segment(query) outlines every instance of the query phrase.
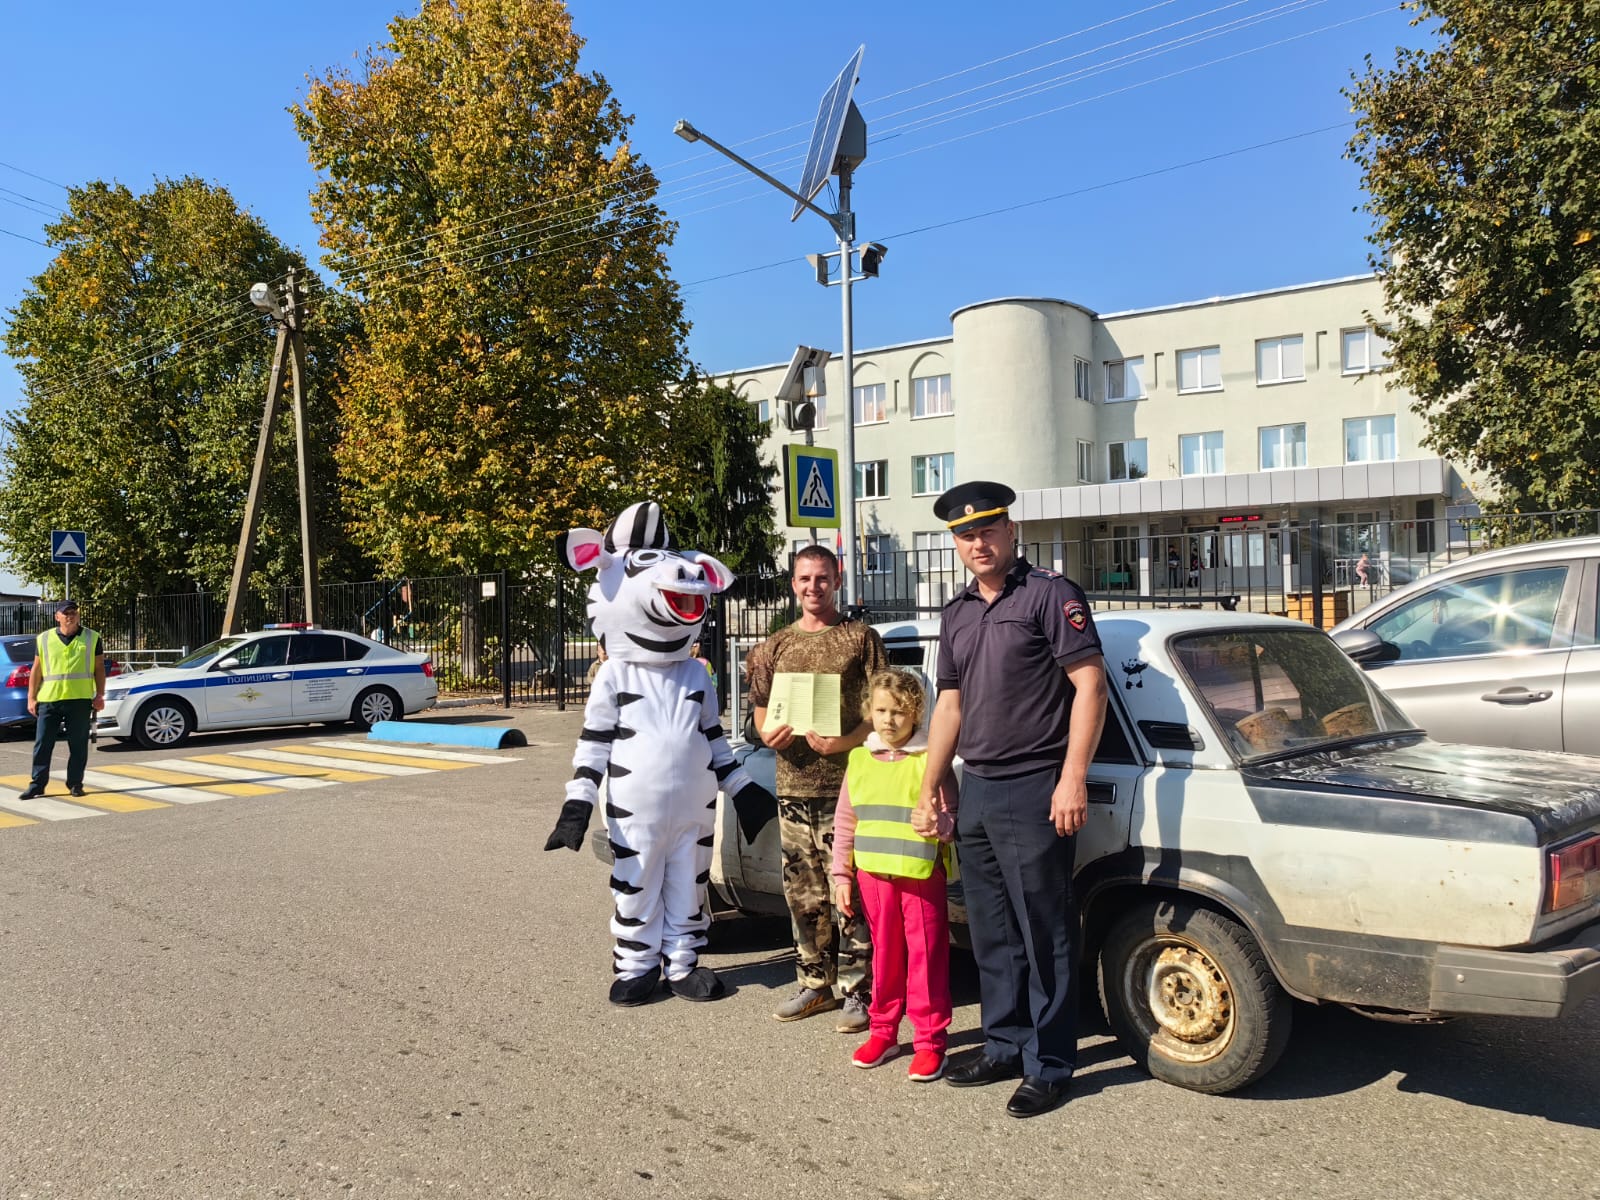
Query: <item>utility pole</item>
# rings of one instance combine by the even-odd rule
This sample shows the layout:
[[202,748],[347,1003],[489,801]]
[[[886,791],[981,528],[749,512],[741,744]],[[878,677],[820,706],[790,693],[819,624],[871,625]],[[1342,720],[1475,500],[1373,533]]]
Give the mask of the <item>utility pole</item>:
[[240,633],[240,607],[249,573],[259,526],[261,497],[286,368],[291,384],[297,459],[297,475],[302,546],[305,621],[318,623],[318,586],[313,504],[308,457],[309,440],[303,391],[304,355],[294,267],[289,269],[280,302],[266,283],[256,283],[250,290],[251,303],[272,316],[277,334],[257,448],[222,630],[224,635]]

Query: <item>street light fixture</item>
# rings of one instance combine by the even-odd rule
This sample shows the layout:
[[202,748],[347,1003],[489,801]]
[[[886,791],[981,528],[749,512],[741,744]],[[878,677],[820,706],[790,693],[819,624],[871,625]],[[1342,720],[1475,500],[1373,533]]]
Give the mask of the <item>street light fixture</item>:
[[[851,97],[864,51],[862,46],[822,97],[799,192],[794,190],[683,120],[676,122],[673,133],[690,143],[702,142],[794,200],[793,220],[805,208],[826,220],[838,240],[839,250],[828,254],[807,256],[819,285],[841,286],[843,391],[847,401],[853,398],[853,322],[851,284],[875,276],[886,248],[873,242],[861,247],[861,275],[855,275],[855,218],[850,206],[852,172],[867,157],[866,125]],[[841,590],[841,603],[859,600],[859,548],[856,541],[854,415],[848,403],[843,418],[843,453],[837,485],[842,531],[849,566]],[[838,178],[838,212],[828,213],[810,199],[819,193],[830,174]],[[830,278],[831,259],[838,258],[842,267],[836,280]]]

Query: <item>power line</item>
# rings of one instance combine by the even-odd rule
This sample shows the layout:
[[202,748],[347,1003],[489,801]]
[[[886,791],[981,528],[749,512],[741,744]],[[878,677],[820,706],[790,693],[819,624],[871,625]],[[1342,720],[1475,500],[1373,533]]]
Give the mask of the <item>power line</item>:
[[49,248],[49,244],[28,236],[12,231],[8,229],[0,228],[0,232],[21,240],[27,241],[37,245]]
[[70,191],[67,186],[10,163],[0,161],[0,168],[4,168],[65,190]]

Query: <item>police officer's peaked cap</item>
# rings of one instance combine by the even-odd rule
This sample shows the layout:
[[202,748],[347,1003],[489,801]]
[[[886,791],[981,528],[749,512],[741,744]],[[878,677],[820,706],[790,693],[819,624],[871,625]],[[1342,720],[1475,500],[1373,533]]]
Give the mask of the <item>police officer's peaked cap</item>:
[[77,600],[68,599],[63,600],[56,604],[55,609],[56,613],[76,612],[80,609]]
[[1004,484],[988,481],[973,481],[955,486],[941,495],[934,505],[934,514],[954,533],[961,533],[1007,519],[1009,505],[1017,499],[1015,492]]

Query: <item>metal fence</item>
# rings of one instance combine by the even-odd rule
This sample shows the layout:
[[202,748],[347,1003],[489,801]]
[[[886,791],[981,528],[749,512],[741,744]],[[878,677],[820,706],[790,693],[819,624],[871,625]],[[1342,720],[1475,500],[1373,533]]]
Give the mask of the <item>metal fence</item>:
[[[1185,606],[1286,614],[1325,627],[1408,582],[1463,557],[1505,544],[1600,533],[1600,510],[1549,513],[1274,525],[1261,523],[1022,545],[1019,550],[1034,564],[1058,570],[1084,587],[1096,610]],[[597,649],[584,615],[589,576],[557,571],[513,580],[505,573],[325,584],[319,591],[319,623],[431,656],[443,695],[502,702],[580,702],[588,695],[586,676]],[[152,665],[216,640],[221,631],[226,597],[201,592],[149,597],[121,607],[84,602],[84,621],[102,633],[109,652],[136,666]],[[969,582],[953,548],[871,552],[852,598],[860,615],[876,622],[933,616]],[[798,615],[787,574],[742,578],[712,606],[702,641],[726,709],[748,649]],[[285,586],[245,597],[242,627],[304,620],[303,593]],[[0,603],[0,635],[34,634],[52,624],[54,601]]]

